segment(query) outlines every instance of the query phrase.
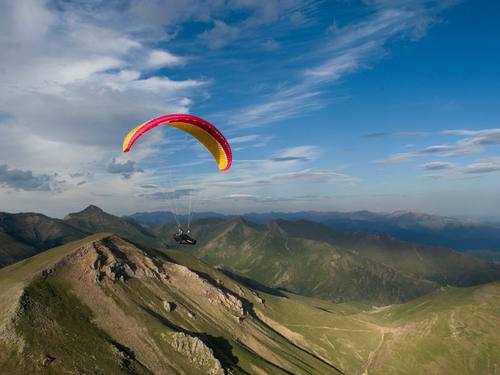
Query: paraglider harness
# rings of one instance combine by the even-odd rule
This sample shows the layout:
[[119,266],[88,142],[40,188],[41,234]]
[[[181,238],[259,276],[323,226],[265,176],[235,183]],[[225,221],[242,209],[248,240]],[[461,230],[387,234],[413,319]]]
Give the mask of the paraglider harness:
[[190,232],[190,230],[184,231],[182,227],[179,224],[177,232],[174,234],[173,239],[178,243],[184,245],[195,245],[197,241],[189,236]]

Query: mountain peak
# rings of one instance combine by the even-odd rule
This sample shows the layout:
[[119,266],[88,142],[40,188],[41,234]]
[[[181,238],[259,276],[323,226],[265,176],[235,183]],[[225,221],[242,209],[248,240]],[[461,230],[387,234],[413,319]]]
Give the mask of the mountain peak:
[[103,213],[104,211],[100,208],[94,205],[90,205],[87,207],[82,211],[80,212],[94,212]]
[[75,217],[79,217],[91,215],[91,216],[107,214],[102,209],[94,205],[90,205],[81,211],[75,212],[70,213],[65,216],[64,220],[68,220]]

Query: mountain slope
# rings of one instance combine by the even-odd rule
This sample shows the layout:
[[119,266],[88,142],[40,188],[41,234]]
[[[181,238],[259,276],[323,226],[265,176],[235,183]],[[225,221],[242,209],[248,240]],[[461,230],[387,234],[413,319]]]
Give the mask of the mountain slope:
[[296,293],[339,301],[357,301],[367,303],[384,304],[405,301],[427,293],[441,285],[470,285],[487,282],[500,278],[500,272],[481,260],[446,249],[432,248],[405,243],[386,236],[371,234],[352,234],[335,231],[328,227],[317,223],[302,221],[291,222],[282,220],[271,222],[266,225],[257,225],[240,218],[229,220],[209,219],[195,223],[192,234],[199,240],[199,246],[182,248],[210,264],[257,281],[271,287],[287,289]]
[[0,267],[13,263],[17,261],[36,254],[47,249],[87,236],[88,232],[80,230],[69,225],[61,220],[50,218],[44,215],[36,213],[22,213],[16,214],[4,213],[0,213]]
[[494,374],[500,367],[500,334],[496,328],[500,325],[500,282],[470,288],[443,288],[408,303],[375,309],[353,304],[337,304],[287,293],[267,293],[247,288],[185,253],[174,251],[159,252],[142,249],[113,235],[99,234],[46,252],[0,270],[0,373],[16,374],[37,373],[164,374],[287,374],[386,374],[390,373],[433,374]]
[[0,292],[0,372],[12,374],[37,373],[43,371],[54,373],[154,374],[166,373],[199,374],[250,373],[296,374],[317,373],[340,373],[332,363],[314,352],[310,347],[295,344],[264,322],[255,312],[254,305],[264,303],[254,292],[237,284],[219,272],[205,267],[205,272],[195,271],[181,264],[167,253],[142,249],[114,235],[96,235],[94,237],[51,250],[0,270],[0,282],[4,288]]
[[228,221],[214,220],[197,223],[194,227],[194,235],[202,245],[193,247],[183,247],[183,251],[190,251],[195,256],[212,265],[217,266],[275,288],[282,288],[296,293],[339,301],[348,301],[352,300],[380,304],[392,303],[417,297],[436,289],[438,285],[428,281],[405,276],[398,271],[324,242],[289,237],[265,227],[250,223],[240,218]]
[[146,246],[157,246],[159,244],[154,235],[148,228],[130,219],[121,218],[107,213],[95,206],[91,205],[79,212],[68,214],[63,221],[74,227],[89,233],[108,232],[116,234],[122,237]]
[[436,282],[442,285],[469,286],[496,280],[500,278],[500,273],[498,269],[475,257],[448,249],[421,245],[401,241],[384,234],[366,233],[347,233],[334,230],[324,225],[303,220],[294,221],[276,220],[268,225],[288,237],[309,238],[324,241],[336,246],[353,251],[357,254],[395,269],[407,275]]
[[262,294],[266,299],[266,314],[278,324],[283,332],[290,332],[315,346],[317,352],[329,359],[335,358],[338,365],[347,374],[414,374],[419,375],[436,374],[497,374],[500,367],[500,333],[497,328],[500,324],[500,283],[496,282],[469,288],[442,288],[430,294],[406,303],[368,310],[349,304],[332,305],[322,301],[307,299],[303,297],[285,298]]

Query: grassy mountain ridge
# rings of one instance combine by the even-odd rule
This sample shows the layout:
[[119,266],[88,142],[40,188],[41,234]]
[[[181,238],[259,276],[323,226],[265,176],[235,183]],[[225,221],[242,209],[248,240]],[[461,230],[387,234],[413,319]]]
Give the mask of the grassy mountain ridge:
[[[250,373],[341,373],[335,366],[306,346],[298,346],[258,318],[253,306],[262,302],[256,293],[236,283],[215,270],[205,267],[204,272],[194,271],[166,253],[140,248],[113,235],[98,235],[85,241],[66,245],[5,268],[0,271],[0,282],[5,287],[2,291],[0,342],[0,373],[20,374],[47,371],[51,373],[129,373],[139,374],[162,373],[199,374]],[[189,263],[198,263],[192,258]]]
[[[346,300],[355,300],[372,303],[387,303],[410,299],[429,292],[439,286],[431,282],[408,277],[391,268],[357,256],[353,253],[333,246],[325,242],[285,237],[280,233],[274,233],[265,226],[250,223],[239,217],[228,221],[219,221],[194,227],[194,237],[203,239],[201,246],[182,248],[211,265],[222,267],[271,287],[286,289],[297,293],[339,301]],[[212,234],[209,239],[207,233]]]
[[264,225],[251,223],[241,217],[229,220],[207,219],[193,226],[193,234],[199,241],[199,246],[182,248],[210,264],[249,278],[271,287],[286,289],[297,293],[339,301],[353,300],[367,303],[384,304],[405,301],[427,293],[441,285],[453,285],[464,286],[487,282],[500,278],[500,273],[497,269],[478,259],[446,249],[427,247],[406,243],[384,235],[359,233],[355,234],[339,232],[321,224],[304,221],[273,221]]
[[375,309],[363,305],[348,303],[337,304],[284,292],[271,294],[250,289],[184,252],[169,250],[163,251],[141,248],[110,234],[99,234],[45,252],[0,270],[0,368],[0,373],[19,374],[31,373],[174,374],[265,374],[386,374],[391,373],[432,374],[494,374],[500,366],[500,336],[496,328],[500,323],[500,282],[470,288],[441,288],[432,293],[407,303]]

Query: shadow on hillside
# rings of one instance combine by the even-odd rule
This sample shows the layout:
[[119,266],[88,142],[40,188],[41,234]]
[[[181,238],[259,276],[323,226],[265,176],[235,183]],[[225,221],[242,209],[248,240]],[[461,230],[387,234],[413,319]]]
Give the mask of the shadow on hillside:
[[249,288],[259,291],[272,295],[280,297],[289,298],[279,289],[272,288],[264,285],[254,280],[234,273],[228,270],[220,268],[221,269],[217,269],[228,277],[240,283]]

